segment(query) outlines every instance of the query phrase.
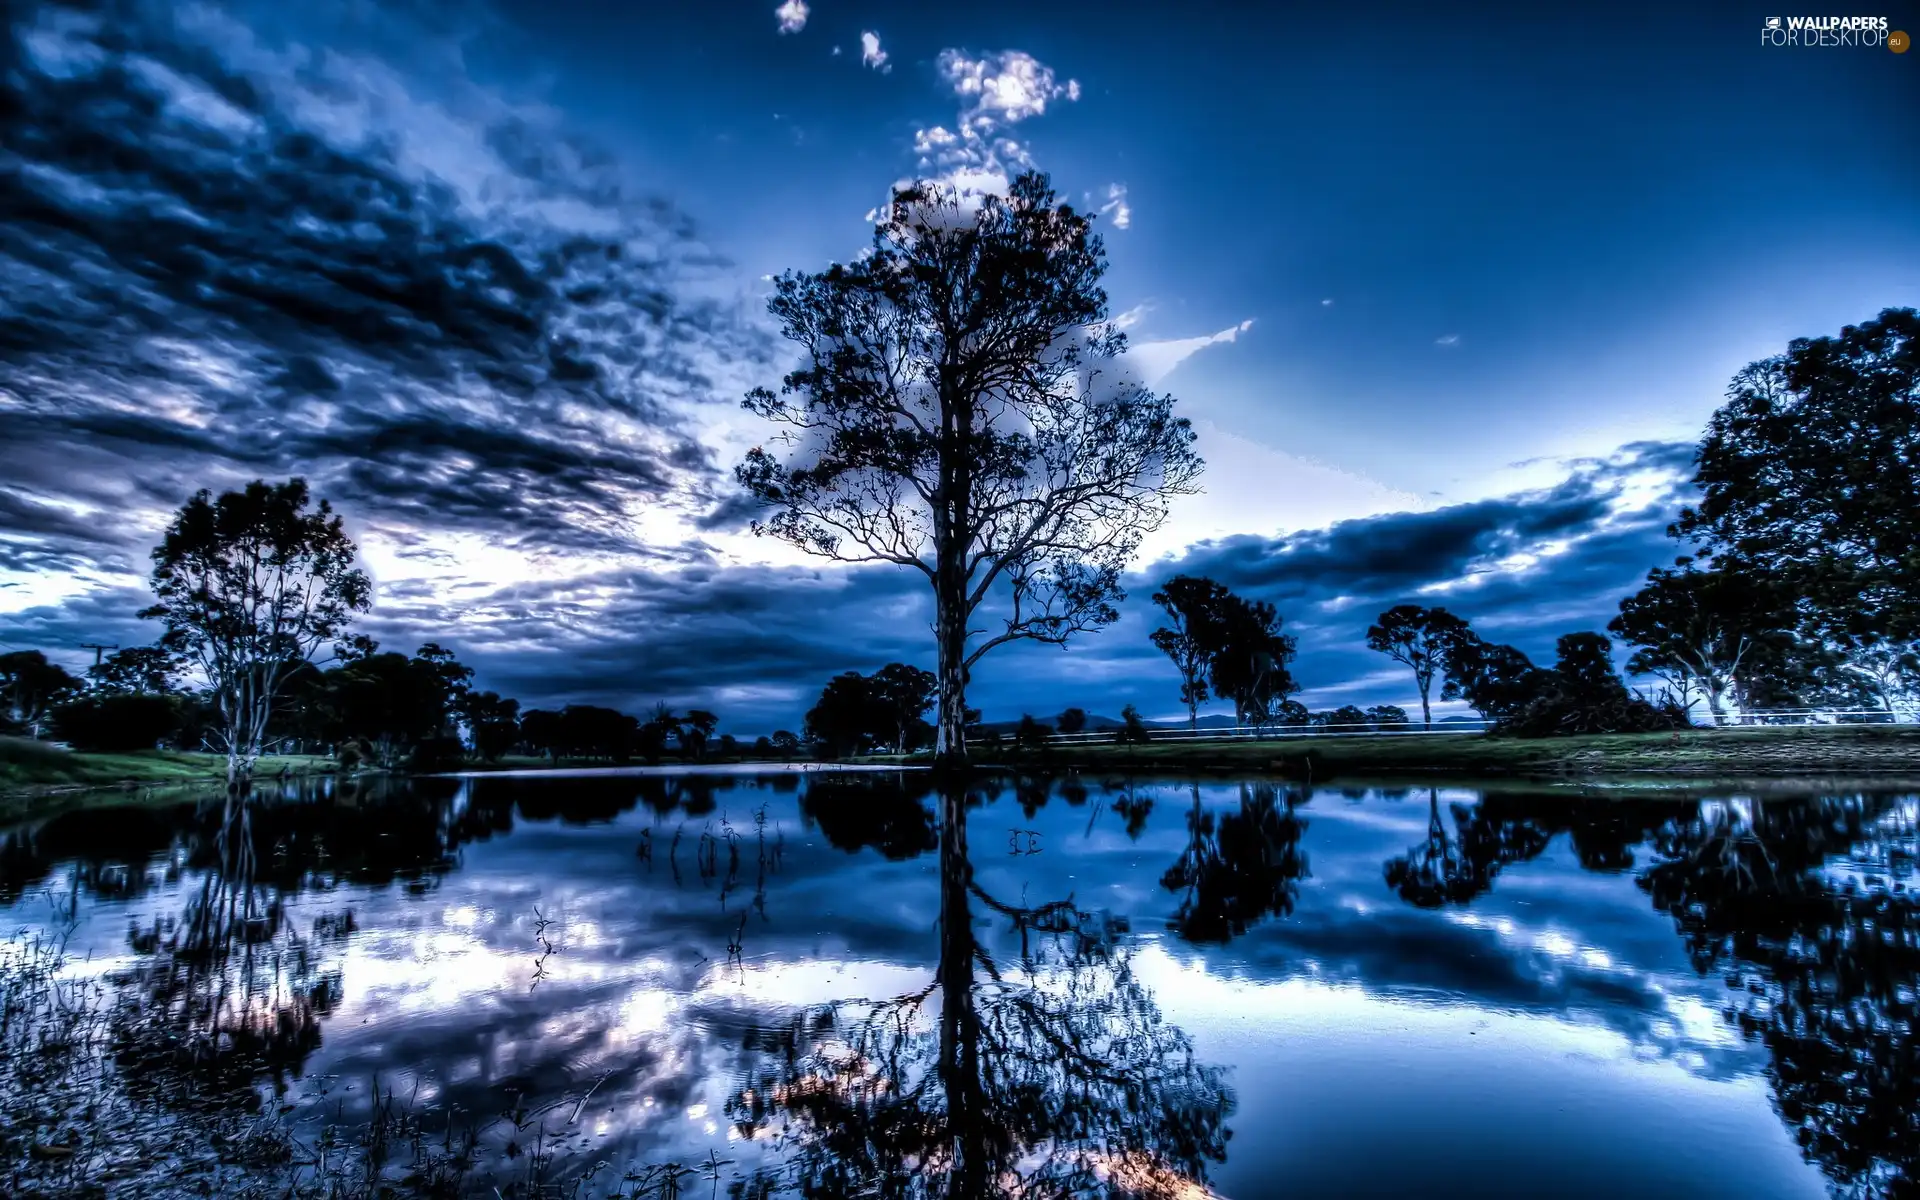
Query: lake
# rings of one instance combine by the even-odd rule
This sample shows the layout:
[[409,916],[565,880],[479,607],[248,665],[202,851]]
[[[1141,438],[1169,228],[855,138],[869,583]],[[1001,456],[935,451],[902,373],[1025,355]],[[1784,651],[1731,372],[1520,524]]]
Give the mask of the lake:
[[941,795],[922,774],[781,771],[696,774],[634,771],[271,784],[238,812],[215,800],[74,811],[0,835],[8,979],[89,1013],[57,1018],[93,1059],[35,1067],[13,1004],[7,1162],[17,1194],[239,1194],[291,1181],[353,1194],[513,1196],[931,1195],[1765,1197],[1914,1194],[1920,1178],[1915,795],[1859,792],[1780,795],[1288,786],[1230,779],[1008,778]]

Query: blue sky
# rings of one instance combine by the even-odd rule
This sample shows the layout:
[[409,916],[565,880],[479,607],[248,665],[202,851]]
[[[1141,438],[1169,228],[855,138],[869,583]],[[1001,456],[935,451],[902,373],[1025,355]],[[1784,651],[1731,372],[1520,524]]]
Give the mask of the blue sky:
[[[1920,297],[1919,57],[1860,47],[1763,47],[1761,8],[1482,8],[1460,17],[1420,7],[912,6],[725,4],[495,6],[118,6],[107,21],[36,3],[11,8],[0,154],[7,162],[0,357],[0,641],[76,656],[78,642],[134,639],[145,546],[191,489],[300,470],[349,515],[382,588],[371,628],[391,643],[441,639],[480,665],[484,682],[536,702],[705,703],[747,731],[794,723],[826,674],[925,658],[923,599],[905,577],[822,569],[705,517],[726,505],[729,466],[758,433],[736,400],[786,361],[761,310],[769,274],[849,257],[866,241],[866,214],[899,179],[1035,165],[1104,218],[1114,312],[1125,314],[1136,361],[1199,425],[1207,486],[1151,545],[1120,624],[1071,649],[995,652],[976,689],[988,712],[1177,708],[1171,671],[1152,657],[1145,594],[1175,569],[1206,570],[1277,602],[1300,635],[1308,702],[1408,702],[1410,690],[1358,644],[1372,612],[1432,596],[1538,654],[1561,632],[1600,626],[1639,575],[1672,555],[1661,534],[1684,495],[1685,452],[1739,365]],[[1017,148],[938,144],[981,115]],[[526,274],[502,279],[474,247],[503,248]],[[593,378],[552,369],[557,337]],[[1912,8],[1887,11],[1894,28],[1920,27]]]

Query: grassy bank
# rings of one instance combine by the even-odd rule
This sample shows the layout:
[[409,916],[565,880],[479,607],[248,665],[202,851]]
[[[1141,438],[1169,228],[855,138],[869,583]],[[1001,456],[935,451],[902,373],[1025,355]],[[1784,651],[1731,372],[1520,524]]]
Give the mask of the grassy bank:
[[[156,751],[113,754],[68,751],[47,743],[15,738],[0,738],[0,796],[15,797],[68,789],[155,784],[182,784],[225,781],[226,757],[207,753]],[[319,756],[274,756],[260,759],[255,771],[262,776],[278,775],[284,770],[294,774],[320,774],[337,769],[334,760]]]
[[1295,738],[1264,741],[1159,741],[1133,746],[1096,743],[1057,745],[1043,752],[977,751],[976,762],[1022,768],[1046,766],[1148,771],[1176,770],[1270,772],[1297,778],[1432,776],[1552,779],[1586,776],[1677,775],[1704,778],[1758,778],[1805,775],[1844,777],[1890,776],[1920,778],[1920,726],[1829,726],[1804,728],[1748,728],[1671,733],[1601,735],[1540,739],[1496,738],[1466,735]]

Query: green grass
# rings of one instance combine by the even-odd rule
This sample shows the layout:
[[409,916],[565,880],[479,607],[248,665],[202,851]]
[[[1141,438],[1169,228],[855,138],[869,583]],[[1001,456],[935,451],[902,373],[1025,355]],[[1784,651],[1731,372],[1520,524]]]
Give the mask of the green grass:
[[1432,775],[1533,778],[1605,775],[1680,775],[1727,778],[1817,774],[1827,776],[1897,776],[1920,778],[1920,726],[1829,726],[1801,728],[1748,727],[1673,733],[1597,735],[1542,739],[1492,738],[1473,734],[1297,738],[1261,741],[1155,741],[1139,747],[1094,743],[1053,746],[1043,753],[975,748],[973,758],[981,765],[1089,767],[1112,770],[1216,770],[1275,772],[1295,777],[1371,776]]
[[[198,752],[154,751],[112,754],[68,751],[45,743],[21,738],[0,738],[0,793],[39,792],[59,789],[139,784],[216,782],[225,780],[226,756]],[[289,768],[293,774],[323,773],[337,769],[333,759],[321,756],[268,756],[257,761],[256,776],[271,776]]]

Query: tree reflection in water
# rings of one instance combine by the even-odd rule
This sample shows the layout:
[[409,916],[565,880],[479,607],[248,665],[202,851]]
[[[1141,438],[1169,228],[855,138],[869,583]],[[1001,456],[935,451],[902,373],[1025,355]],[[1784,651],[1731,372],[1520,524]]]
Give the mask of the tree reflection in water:
[[1725,976],[1730,993],[1724,1016],[1767,1047],[1776,1106],[1803,1152],[1844,1194],[1892,1197],[1920,1194],[1920,1009],[1920,919],[1914,867],[1918,800],[1855,796],[1788,803],[1706,802],[1689,818],[1670,820],[1654,836],[1658,860],[1640,880],[1656,905],[1672,916],[1700,973]]
[[1184,895],[1169,925],[1183,939],[1200,943],[1227,942],[1267,916],[1285,917],[1293,911],[1299,880],[1307,874],[1307,856],[1300,844],[1307,823],[1295,813],[1296,794],[1267,782],[1241,782],[1238,809],[1218,815],[1203,809],[1199,784],[1192,784],[1192,805],[1187,818],[1189,842],[1181,857],[1162,875],[1163,888]]
[[321,1022],[340,997],[340,973],[322,969],[318,944],[290,927],[281,890],[258,879],[254,806],[240,796],[225,805],[212,836],[211,859],[181,912],[129,933],[138,962],[113,978],[119,997],[111,1018],[113,1052],[132,1088],[163,1098],[175,1109],[254,1109],[261,1101],[255,1085],[267,1080],[282,1095],[321,1041]]
[[[1065,900],[1033,907],[1004,903],[976,884],[968,854],[965,792],[955,787],[941,796],[939,950],[935,979],[923,989],[882,1002],[841,1002],[804,1013],[758,1046],[762,1062],[727,1107],[739,1135],[776,1144],[785,1151],[781,1164],[755,1179],[759,1192],[823,1196],[1203,1196],[1207,1165],[1223,1159],[1234,1100],[1219,1068],[1198,1063],[1186,1034],[1163,1020],[1118,937],[1124,926]],[[998,957],[976,933],[975,907],[1009,923],[1018,951]]]
[[1916,797],[1860,795],[1763,801],[1739,797],[1680,806],[1667,802],[1497,794],[1453,807],[1454,831],[1442,819],[1436,791],[1431,791],[1428,840],[1384,865],[1385,880],[1406,902],[1422,907],[1469,904],[1489,890],[1504,867],[1539,856],[1558,833],[1567,832],[1583,868],[1600,872],[1631,869],[1637,844],[1651,852],[1637,883],[1674,922],[1697,972],[1726,981],[1725,1019],[1766,1048],[1775,1107],[1802,1150],[1841,1194],[1880,1198],[1920,1194],[1920,922]]

